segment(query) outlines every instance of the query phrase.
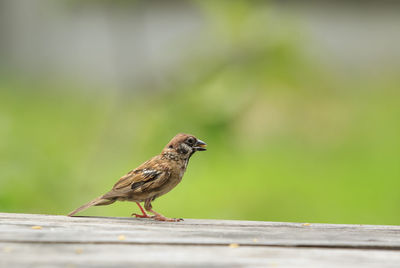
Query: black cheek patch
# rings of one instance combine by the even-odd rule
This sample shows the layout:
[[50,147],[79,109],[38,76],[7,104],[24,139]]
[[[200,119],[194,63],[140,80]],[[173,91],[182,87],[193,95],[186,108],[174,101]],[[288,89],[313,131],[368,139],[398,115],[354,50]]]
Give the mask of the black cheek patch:
[[187,154],[188,152],[186,149],[182,148],[181,148],[177,150],[178,153],[183,154]]

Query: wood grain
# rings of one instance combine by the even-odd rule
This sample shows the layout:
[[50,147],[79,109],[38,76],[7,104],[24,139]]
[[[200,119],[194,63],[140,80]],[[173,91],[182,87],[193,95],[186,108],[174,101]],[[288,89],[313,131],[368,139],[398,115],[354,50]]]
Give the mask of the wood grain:
[[135,264],[147,267],[157,267],[161,265],[168,267],[184,267],[188,266],[207,267],[379,267],[400,267],[400,226],[360,225],[316,224],[240,221],[214,220],[200,220],[188,219],[183,222],[176,223],[158,222],[146,219],[91,217],[72,217],[48,215],[16,214],[0,213],[0,267],[26,266],[49,267],[76,267],[81,266],[96,267],[123,266]]

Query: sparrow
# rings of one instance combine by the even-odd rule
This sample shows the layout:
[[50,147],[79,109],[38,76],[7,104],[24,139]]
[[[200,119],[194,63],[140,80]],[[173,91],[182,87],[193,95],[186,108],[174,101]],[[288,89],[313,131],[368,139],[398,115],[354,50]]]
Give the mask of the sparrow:
[[[183,220],[184,219],[168,218],[153,210],[151,203],[158,197],[167,193],[180,183],[186,170],[189,160],[194,153],[198,151],[205,151],[207,144],[192,135],[181,133],[175,136],[164,148],[160,154],[155,156],[120,178],[110,191],[69,213],[69,217],[92,206],[108,205],[118,201],[131,201],[136,203],[143,214],[134,213],[131,215],[140,218],[152,218],[159,221],[167,221],[174,222]],[[144,202],[145,211],[140,203]],[[148,215],[146,211],[152,213],[153,216]]]

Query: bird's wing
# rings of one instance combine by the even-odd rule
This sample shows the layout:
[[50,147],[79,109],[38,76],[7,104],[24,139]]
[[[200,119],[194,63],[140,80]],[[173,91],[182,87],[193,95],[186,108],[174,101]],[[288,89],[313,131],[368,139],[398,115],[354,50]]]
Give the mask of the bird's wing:
[[107,193],[102,197],[109,198],[120,197],[136,192],[150,191],[153,189],[157,188],[166,182],[169,178],[171,174],[169,167],[162,163],[156,158],[153,158],[140,166],[136,169],[131,171],[124,176],[120,178],[118,182],[114,185],[111,191]]

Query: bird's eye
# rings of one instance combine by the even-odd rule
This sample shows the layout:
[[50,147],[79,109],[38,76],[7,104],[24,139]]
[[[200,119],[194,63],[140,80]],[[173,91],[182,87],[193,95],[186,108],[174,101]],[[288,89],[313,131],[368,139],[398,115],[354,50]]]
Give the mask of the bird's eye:
[[188,144],[190,145],[194,145],[195,141],[194,138],[189,138],[187,141]]

